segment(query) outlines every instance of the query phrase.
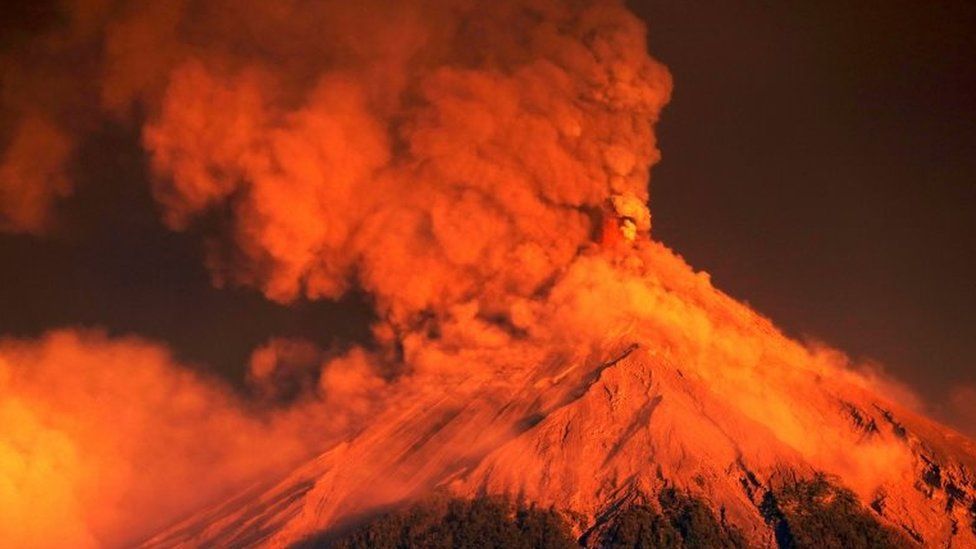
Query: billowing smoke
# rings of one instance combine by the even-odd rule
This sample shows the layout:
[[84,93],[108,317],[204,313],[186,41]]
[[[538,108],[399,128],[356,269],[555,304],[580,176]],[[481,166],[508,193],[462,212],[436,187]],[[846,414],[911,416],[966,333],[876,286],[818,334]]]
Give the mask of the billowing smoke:
[[[13,546],[29,547],[44,544],[83,546],[126,541],[126,536],[160,526],[160,516],[172,515],[186,505],[216,495],[230,483],[246,479],[277,461],[294,461],[300,449],[289,446],[298,439],[276,437],[274,428],[254,417],[227,392],[175,365],[163,348],[135,339],[109,340],[101,334],[63,331],[49,334],[38,342],[6,341],[0,343],[0,410],[3,424],[0,453],[0,537]],[[268,459],[247,457],[257,441],[273,436],[275,452]],[[162,514],[132,512],[132,508],[153,509]],[[191,482],[200,489],[188,492],[184,487]]]
[[[658,157],[651,128],[671,89],[667,71],[647,56],[642,23],[614,2],[511,1],[492,4],[439,0],[427,2],[190,2],[69,6],[67,28],[36,39],[54,53],[40,60],[26,59],[18,96],[35,92],[40,78],[60,68],[67,50],[88,59],[94,73],[76,75],[72,97],[91,95],[105,114],[145,113],[144,141],[156,178],[154,188],[169,225],[179,229],[206,215],[221,217],[230,228],[209,260],[217,280],[256,285],[274,300],[289,301],[299,295],[335,298],[354,284],[369,290],[397,323],[419,313],[476,298],[503,316],[509,295],[530,296],[566,265],[591,235],[595,218],[613,194],[647,199],[648,166]],[[7,227],[36,231],[45,225],[46,209],[71,186],[63,168],[71,140],[56,137],[76,129],[49,127],[25,117],[25,135],[8,147],[9,194],[31,209],[12,204]],[[55,98],[47,113],[52,120],[69,107]],[[86,37],[102,48],[75,44]]]
[[618,6],[604,3],[505,2],[486,5],[462,2],[380,3],[351,7],[342,2],[271,14],[286,25],[299,18],[314,21],[317,31],[263,31],[250,46],[254,54],[228,58],[229,45],[212,45],[175,64],[158,108],[150,117],[143,136],[157,178],[155,189],[170,225],[177,229],[210,212],[224,216],[231,229],[226,246],[210,259],[219,279],[259,286],[271,299],[338,297],[353,284],[370,292],[394,324],[402,325],[424,313],[438,316],[454,304],[475,300],[484,316],[507,317],[514,298],[534,295],[570,262],[592,234],[594,218],[614,193],[646,198],[648,166],[657,157],[651,127],[671,88],[666,71],[647,57],[640,23]]
[[163,220],[173,231],[205,226],[210,244],[206,260],[216,283],[256,287],[272,300],[333,299],[355,288],[371,295],[379,314],[372,348],[337,352],[297,340],[273,339],[252,354],[248,374],[253,400],[240,399],[214,381],[190,374],[155,344],[76,331],[54,332],[37,342],[6,341],[0,350],[0,536],[25,544],[119,544],[137,539],[221,492],[261,478],[357,430],[403,386],[436,392],[438,380],[464,369],[489,376],[503,369],[593,357],[638,337],[687,360],[713,390],[818,465],[864,471],[905,457],[882,446],[855,457],[840,456],[838,440],[808,436],[821,419],[764,390],[771,359],[778,386],[790,388],[810,372],[842,372],[838,364],[780,338],[763,339],[747,308],[729,313],[706,279],[649,238],[648,170],[659,157],[652,129],[672,89],[667,70],[647,55],[643,24],[614,0],[235,1],[140,2],[77,0],[64,3],[61,17],[30,40],[30,56],[17,51],[4,54],[4,151],[0,168],[0,230],[41,234],[53,226],[58,199],[72,191],[72,152],[94,122],[103,118],[139,126]]
[[[51,332],[38,341],[6,339],[0,342],[0,539],[17,547],[117,545],[135,541],[196,506],[228,493],[227,489],[292,466],[312,451],[347,434],[381,398],[384,382],[375,375],[370,357],[359,350],[313,364],[322,373],[315,386],[305,391],[306,400],[282,409],[240,399],[221,382],[195,373],[174,361],[166,349],[137,338],[109,338],[97,331],[62,330]],[[277,340],[255,352],[252,368],[255,388],[262,397],[276,396],[268,354],[276,347],[285,347],[283,363],[293,364],[304,351],[301,343],[286,345]]]

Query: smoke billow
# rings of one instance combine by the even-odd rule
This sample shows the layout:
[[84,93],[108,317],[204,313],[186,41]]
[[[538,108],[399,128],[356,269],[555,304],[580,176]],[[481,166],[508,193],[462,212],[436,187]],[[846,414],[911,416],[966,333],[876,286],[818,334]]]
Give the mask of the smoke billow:
[[[69,5],[65,25],[35,39],[54,52],[26,68],[20,93],[26,95],[42,85],[35,81],[60,67],[67,52],[83,58],[92,71],[66,78],[73,101],[51,99],[51,119],[87,96],[104,115],[143,114],[132,121],[144,124],[144,141],[156,178],[154,188],[169,226],[180,229],[203,215],[220,216],[230,228],[209,260],[217,280],[259,286],[270,298],[286,302],[300,295],[335,298],[354,284],[369,290],[398,323],[422,311],[477,297],[505,308],[505,295],[530,295],[568,263],[593,230],[593,218],[613,193],[647,199],[648,167],[657,157],[651,126],[670,93],[668,72],[646,55],[642,23],[615,2],[511,1],[491,4],[441,0],[426,2],[236,2]],[[44,169],[7,162],[19,178],[4,178],[13,195],[32,205],[33,214],[8,218],[10,228],[30,230],[44,226],[45,210],[71,185],[63,167],[71,140],[49,147]],[[78,129],[51,127],[47,141]]]
[[[372,359],[360,349],[313,363],[321,378],[288,408],[276,407],[283,382],[270,379],[278,363],[294,365],[301,360],[308,344],[275,340],[255,352],[252,369],[257,400],[247,402],[219,381],[196,373],[174,361],[164,347],[136,338],[109,338],[97,331],[63,330],[50,332],[38,341],[0,340],[0,507],[0,539],[19,547],[120,545],[137,541],[194,507],[226,494],[228,489],[284,470],[319,448],[346,435],[365,416],[372,412],[385,382],[375,374]],[[276,346],[285,348],[281,360],[268,357]]]
[[[58,331],[35,342],[8,340],[0,342],[0,471],[0,537],[12,546],[87,546],[133,541],[131,537],[165,524],[165,520],[188,505],[199,504],[219,494],[229,485],[295,460],[305,450],[296,446],[300,439],[261,419],[224,389],[174,364],[165,349],[134,338],[111,340],[98,333]],[[272,454],[256,457],[250,451],[260,447],[275,448]]]
[[354,284],[375,296],[381,312],[399,326],[424,313],[438,316],[449,306],[476,299],[484,314],[505,317],[514,297],[530,297],[567,265],[591,236],[593,218],[614,193],[646,198],[648,167],[657,156],[651,126],[669,94],[669,74],[646,56],[642,29],[635,18],[613,3],[504,2],[486,6],[461,2],[377,3],[354,8],[338,3],[278,15],[285,21],[308,18],[321,24],[316,34],[300,32],[283,44],[278,34],[256,36],[252,55],[228,58],[229,46],[210,45],[174,65],[160,103],[148,119],[143,136],[156,176],[155,188],[169,224],[177,229],[208,213],[224,217],[231,230],[224,248],[210,258],[218,279],[259,286],[270,298],[286,302],[300,295],[334,298]]

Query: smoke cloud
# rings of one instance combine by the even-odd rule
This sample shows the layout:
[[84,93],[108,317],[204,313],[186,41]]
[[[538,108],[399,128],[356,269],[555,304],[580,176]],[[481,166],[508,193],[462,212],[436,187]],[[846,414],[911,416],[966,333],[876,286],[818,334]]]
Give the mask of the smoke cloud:
[[173,362],[164,348],[133,338],[110,340],[98,332],[56,331],[35,342],[7,340],[0,343],[0,499],[0,537],[13,546],[28,547],[53,545],[82,547],[135,541],[132,537],[163,525],[188,505],[203,502],[221,493],[226,487],[294,461],[304,453],[297,440],[253,413],[226,391]]
[[[196,373],[174,361],[164,347],[136,338],[109,338],[97,331],[59,330],[36,341],[0,340],[0,539],[14,546],[121,546],[135,542],[201,504],[228,494],[227,489],[281,473],[324,445],[344,437],[381,398],[385,382],[375,374],[369,357],[360,349],[317,364],[315,393],[305,393],[305,400],[284,408],[261,406],[241,399],[221,382]],[[256,386],[262,396],[267,395],[266,355],[271,346],[255,351],[254,369],[261,378]]]
[[[209,260],[217,280],[257,286],[274,300],[289,301],[298,296],[336,297],[355,284],[375,293],[380,307],[401,323],[416,313],[480,296],[530,295],[568,263],[593,230],[593,218],[613,193],[647,199],[648,166],[658,157],[651,126],[670,93],[668,72],[646,55],[642,23],[614,2],[509,1],[487,8],[476,3],[441,0],[425,2],[368,2],[354,7],[341,2],[175,2],[164,5],[68,3],[65,24],[34,39],[50,53],[19,66],[24,73],[18,99],[41,87],[43,79],[63,65],[67,52],[82,58],[92,72],[68,71],[67,84],[82,92],[65,95],[93,100],[87,109],[144,122],[144,142],[157,177],[154,187],[170,227],[182,228],[203,215],[221,216],[230,229]],[[42,227],[55,198],[71,186],[63,165],[71,141],[50,148],[43,170],[14,163],[4,183],[25,207],[4,199],[13,231]],[[36,105],[52,119],[80,102],[54,94],[48,105]],[[50,128],[50,135],[78,134],[77,128]],[[25,187],[45,192],[14,192]]]
[[[287,302],[299,296],[335,298],[355,284],[374,295],[381,311],[399,326],[426,312],[437,315],[453,304],[477,299],[486,314],[506,316],[512,296],[530,296],[567,265],[591,236],[593,219],[614,193],[646,198],[648,167],[657,156],[651,126],[669,94],[669,74],[644,54],[643,31],[635,18],[614,4],[577,5],[558,2],[505,2],[488,9],[461,2],[425,3],[383,3],[357,8],[327,3],[300,16],[322,22],[322,30],[304,42],[305,32],[282,45],[277,34],[258,36],[254,57],[227,59],[225,47],[202,50],[174,66],[159,107],[149,119],[143,138],[157,176],[155,189],[171,226],[179,229],[207,212],[223,216],[231,229],[226,248],[210,258],[217,279],[258,286],[269,298]],[[297,19],[297,12],[279,15],[286,21]]]

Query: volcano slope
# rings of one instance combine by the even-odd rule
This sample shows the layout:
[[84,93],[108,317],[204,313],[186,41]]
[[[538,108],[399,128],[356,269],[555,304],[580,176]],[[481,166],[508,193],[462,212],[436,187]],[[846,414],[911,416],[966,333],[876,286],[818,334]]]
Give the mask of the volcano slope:
[[[790,545],[776,516],[791,489],[818,482],[848,489],[867,518],[887,529],[901,545],[975,547],[976,446],[970,440],[894,402],[870,376],[858,372],[835,352],[807,348],[781,335],[770,322],[714,288],[706,275],[692,271],[675,253],[648,239],[611,250],[593,248],[582,253],[530,314],[537,316],[526,331],[479,320],[459,308],[440,334],[425,334],[423,344],[404,341],[404,360],[414,372],[395,383],[384,409],[362,430],[302,466],[275,485],[260,487],[194,516],[149,540],[146,546],[289,546],[326,531],[351,528],[379,512],[438,491],[467,499],[483,495],[503,495],[560,513],[580,541],[595,546],[615,515],[638,503],[657,508],[660,494],[672,489],[704,503],[723,525],[736,529],[750,546]],[[827,504],[837,495],[821,490]]]

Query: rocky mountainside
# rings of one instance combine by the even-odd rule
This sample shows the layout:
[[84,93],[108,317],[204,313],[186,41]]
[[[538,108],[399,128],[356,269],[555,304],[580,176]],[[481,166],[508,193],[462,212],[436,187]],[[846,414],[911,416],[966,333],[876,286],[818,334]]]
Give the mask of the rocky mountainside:
[[[737,528],[752,546],[776,546],[776,532],[765,505],[778,490],[822,473],[831,483],[850,489],[874,520],[899,532],[910,545],[976,548],[976,444],[891,400],[898,394],[846,365],[835,353],[808,349],[780,334],[768,321],[718,291],[664,246],[648,242],[625,254],[595,253],[582,256],[563,278],[594,277],[593,292],[580,294],[576,279],[571,303],[605,330],[594,339],[582,325],[551,326],[578,343],[576,353],[539,351],[529,335],[508,341],[503,349],[486,344],[450,351],[459,363],[486,364],[482,353],[493,353],[492,368],[460,368],[419,373],[402,379],[386,407],[362,431],[306,463],[271,487],[262,486],[193,516],[148,541],[146,546],[288,546],[323,531],[354,525],[377,512],[440,490],[462,498],[497,493],[559,511],[581,539],[628,502],[650,501],[663,490],[677,489],[705,502],[722,522]],[[568,307],[557,283],[547,297],[547,307]]]

